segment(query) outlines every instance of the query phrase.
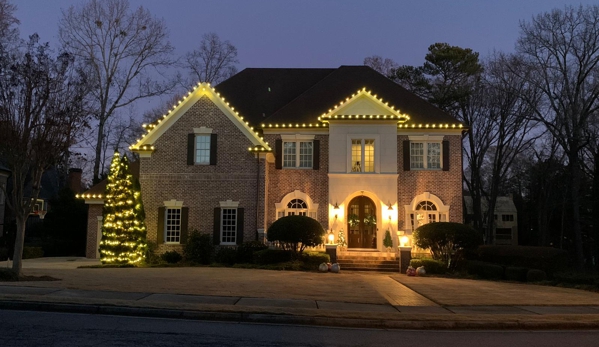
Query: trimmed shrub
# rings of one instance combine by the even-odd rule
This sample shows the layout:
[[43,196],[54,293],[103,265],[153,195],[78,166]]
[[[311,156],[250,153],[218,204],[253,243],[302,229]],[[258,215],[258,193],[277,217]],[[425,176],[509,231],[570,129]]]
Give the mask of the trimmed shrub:
[[557,283],[575,284],[584,285],[592,285],[599,284],[599,274],[594,273],[580,272],[564,272],[558,273],[553,274],[553,281]]
[[436,260],[432,259],[422,258],[421,259],[415,258],[416,259],[411,259],[410,264],[413,268],[417,268],[423,265],[427,273],[428,274],[444,274],[447,270],[447,266],[441,261]]
[[505,272],[505,278],[508,280],[514,281],[525,282],[527,279],[527,274],[529,270],[528,268],[520,267],[506,267]]
[[162,254],[161,254],[160,258],[164,261],[170,264],[180,263],[179,262],[184,258],[176,251],[168,251]]
[[256,264],[264,265],[280,263],[291,261],[292,257],[292,253],[290,251],[286,250],[265,249],[260,251],[254,252],[253,257],[253,262]]
[[303,254],[302,255],[301,259],[307,269],[312,270],[317,270],[319,265],[322,263],[326,263],[330,262],[330,257],[327,253],[321,252],[307,252]]
[[12,269],[8,269],[0,268],[0,282],[5,281],[18,281],[18,276]]
[[416,246],[423,249],[430,249],[433,259],[442,261],[447,265],[451,257],[454,252],[459,249],[470,249],[475,248],[482,243],[482,235],[470,226],[458,223],[448,222],[439,222],[426,224],[418,228],[414,232],[413,238]]
[[504,269],[502,266],[494,264],[477,261],[468,261],[467,269],[469,274],[478,276],[485,279],[502,279],[504,274]]
[[229,265],[232,265],[236,263],[237,257],[237,251],[235,248],[231,247],[220,247],[220,248],[216,254],[215,260],[218,263]]
[[260,251],[268,248],[269,247],[259,241],[251,241],[243,243],[237,247],[237,263],[253,263],[253,256],[254,252]]
[[27,259],[40,258],[44,256],[44,252],[42,248],[43,247],[31,247],[27,246],[23,248],[23,254],[22,259]]
[[533,268],[542,270],[551,275],[555,272],[567,267],[568,259],[568,255],[566,251],[548,247],[520,246],[503,246],[486,245],[478,247],[475,260],[503,265],[504,266]]
[[305,248],[316,246],[323,243],[325,231],[318,221],[312,218],[305,216],[293,215],[283,217],[277,220],[268,228],[267,235],[269,241],[276,241],[280,242],[284,250],[291,251],[295,259],[299,259],[299,257]]
[[538,282],[543,281],[547,279],[547,276],[545,272],[541,270],[535,269],[529,269],[527,273],[527,281],[530,282]]
[[207,265],[211,263],[214,253],[214,246],[212,240],[212,236],[208,234],[201,233],[197,230],[193,230],[188,237],[187,243],[185,245],[184,254],[186,261],[196,263]]

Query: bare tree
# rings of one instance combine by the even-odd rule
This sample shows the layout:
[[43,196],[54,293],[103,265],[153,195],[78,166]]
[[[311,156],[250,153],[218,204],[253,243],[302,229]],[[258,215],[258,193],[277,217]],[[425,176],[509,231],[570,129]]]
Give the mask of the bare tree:
[[392,77],[396,70],[399,66],[396,62],[391,59],[387,58],[383,58],[377,55],[373,55],[365,58],[363,64],[370,67],[376,71],[387,77]]
[[521,77],[542,94],[542,101],[535,109],[534,117],[543,124],[561,146],[567,158],[571,183],[570,197],[572,208],[572,226],[575,242],[576,261],[580,269],[584,264],[583,241],[580,217],[580,200],[582,176],[581,163],[581,151],[587,144],[585,133],[589,126],[590,117],[599,110],[599,5],[581,7],[567,7],[563,10],[555,10],[535,16],[531,21],[521,23],[521,35],[518,40],[516,48],[521,55],[527,71],[532,71]]
[[95,150],[94,181],[99,179],[105,128],[108,120],[115,115],[115,111],[131,104],[137,100],[163,94],[175,87],[175,81],[156,82],[157,76],[173,63],[171,56],[173,49],[168,40],[168,34],[164,21],[152,16],[149,11],[141,7],[131,10],[127,0],[91,0],[84,4],[71,7],[65,11],[59,25],[59,38],[65,48],[83,61],[95,86],[90,96],[95,102],[95,107],[91,112],[98,121]]
[[[16,217],[17,230],[14,254],[13,271],[20,274],[26,221],[39,194],[42,175],[48,168],[59,163],[71,144],[75,133],[85,127],[84,97],[87,92],[87,82],[73,67],[73,57],[66,53],[59,54],[56,58],[50,56],[48,44],[39,44],[37,35],[33,35],[21,49],[7,51],[0,46],[0,156],[11,171],[12,189],[6,202]],[[26,188],[30,193],[26,195]]]
[[16,11],[17,7],[6,0],[0,0],[0,44],[5,44],[14,40],[18,37],[18,30],[17,25],[19,24],[19,20],[14,16],[14,12]]
[[237,59],[237,49],[228,40],[222,41],[216,33],[208,33],[203,35],[202,39],[198,48],[186,54],[184,64],[184,68],[188,70],[194,80],[185,82],[187,86],[195,84],[198,82],[208,82],[213,84],[217,84],[227,79],[237,73],[237,69],[235,65],[239,63]]

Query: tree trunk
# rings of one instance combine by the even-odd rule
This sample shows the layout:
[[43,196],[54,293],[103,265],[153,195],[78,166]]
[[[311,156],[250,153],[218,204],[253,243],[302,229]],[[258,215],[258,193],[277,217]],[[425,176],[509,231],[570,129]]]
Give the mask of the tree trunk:
[[96,184],[100,182],[100,167],[102,152],[103,137],[103,133],[105,122],[104,120],[100,120],[98,126],[97,141],[95,151],[95,155],[93,175],[93,184]]
[[572,228],[574,235],[576,264],[578,269],[583,269],[585,257],[584,256],[582,234],[580,220],[580,198],[579,193],[581,180],[580,173],[581,175],[578,159],[578,153],[568,153],[571,177],[572,221]]
[[22,258],[24,246],[24,242],[26,223],[27,217],[23,218],[22,216],[16,216],[16,235],[14,249],[12,270],[20,276],[22,267]]

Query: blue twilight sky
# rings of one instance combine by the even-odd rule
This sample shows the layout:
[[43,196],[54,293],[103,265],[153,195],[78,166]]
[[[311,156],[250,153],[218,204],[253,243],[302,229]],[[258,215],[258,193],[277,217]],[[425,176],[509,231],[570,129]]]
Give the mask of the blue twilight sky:
[[[143,5],[155,15],[164,19],[170,31],[170,40],[180,55],[198,46],[202,33],[215,32],[222,38],[231,41],[238,49],[240,63],[239,68],[250,67],[337,67],[341,65],[362,64],[364,57],[376,54],[392,59],[401,64],[421,65],[428,46],[433,43],[440,42],[471,48],[485,56],[494,50],[512,51],[519,31],[519,20],[529,20],[533,15],[567,5],[592,4],[598,1],[568,0],[424,0],[417,1],[397,0],[307,0],[303,1],[271,0],[130,0],[132,7]],[[43,41],[57,42],[57,25],[62,10],[82,0],[12,0],[18,7],[17,17],[21,20],[21,36],[39,33]]]

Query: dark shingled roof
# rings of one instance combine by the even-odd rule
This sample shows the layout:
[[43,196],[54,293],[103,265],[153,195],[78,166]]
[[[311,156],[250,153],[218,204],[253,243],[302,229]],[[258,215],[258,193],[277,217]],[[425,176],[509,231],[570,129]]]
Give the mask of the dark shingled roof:
[[327,112],[331,107],[360,89],[365,88],[401,112],[410,116],[409,124],[444,123],[456,124],[456,119],[370,68],[366,66],[342,66],[337,69],[247,69],[216,86],[216,90],[252,124],[258,127],[264,123],[312,123],[317,122],[318,117]]

